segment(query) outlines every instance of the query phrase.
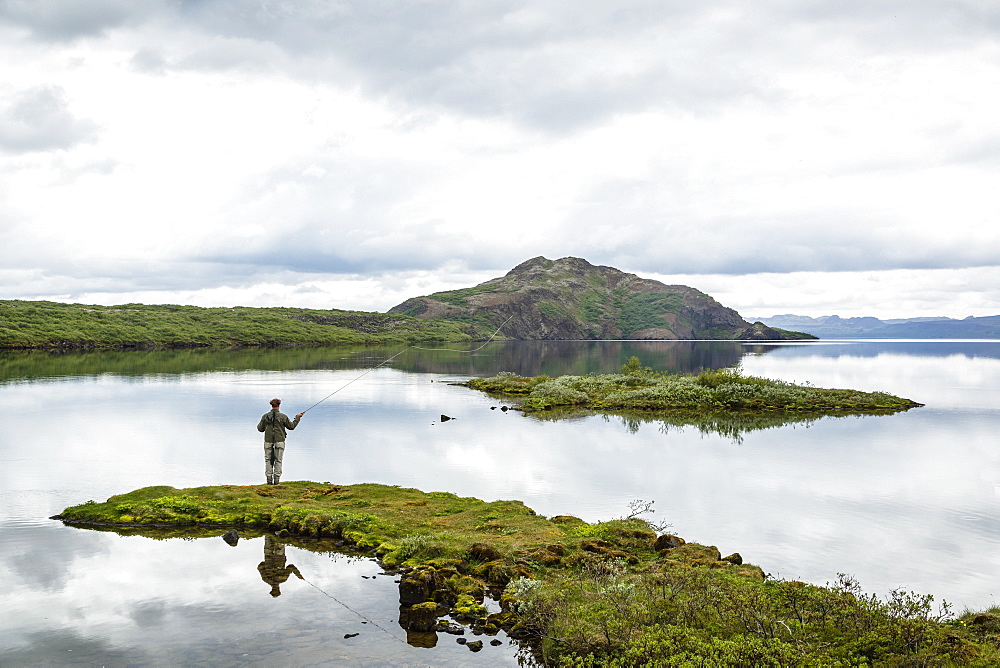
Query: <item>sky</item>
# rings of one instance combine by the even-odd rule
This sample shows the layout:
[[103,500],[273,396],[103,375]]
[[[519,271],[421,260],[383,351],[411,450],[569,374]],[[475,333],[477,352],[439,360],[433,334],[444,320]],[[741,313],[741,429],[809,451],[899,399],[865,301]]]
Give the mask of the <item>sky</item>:
[[1000,315],[1000,5],[992,0],[636,0],[409,0],[301,0],[297,2],[189,0],[0,0],[0,297],[103,304],[165,303],[386,310],[410,297],[475,285],[534,257],[578,257],[650,278],[693,286],[746,316],[783,314],[896,317]]

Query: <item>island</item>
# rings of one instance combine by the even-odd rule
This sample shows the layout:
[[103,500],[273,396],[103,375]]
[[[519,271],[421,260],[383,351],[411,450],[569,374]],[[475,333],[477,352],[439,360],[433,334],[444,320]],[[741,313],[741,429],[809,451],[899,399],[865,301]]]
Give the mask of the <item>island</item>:
[[634,355],[622,367],[619,374],[566,375],[555,378],[544,376],[523,377],[512,373],[502,373],[490,378],[474,378],[459,384],[500,397],[521,397],[519,409],[527,411],[550,410],[557,407],[573,407],[615,411],[643,411],[669,415],[674,412],[695,412],[700,415],[743,413],[807,413],[811,415],[884,414],[924,406],[920,403],[883,392],[868,392],[846,389],[828,389],[743,374],[738,368],[707,370],[697,374],[671,374],[644,367]]

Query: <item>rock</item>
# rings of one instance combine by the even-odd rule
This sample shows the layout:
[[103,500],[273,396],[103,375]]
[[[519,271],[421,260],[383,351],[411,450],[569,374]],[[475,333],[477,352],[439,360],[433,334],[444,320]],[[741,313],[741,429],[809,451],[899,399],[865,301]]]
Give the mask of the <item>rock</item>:
[[440,421],[443,422],[449,421],[455,419],[446,415],[442,414],[440,416]]
[[452,635],[461,636],[465,634],[465,629],[461,626],[445,620],[439,620],[434,629],[436,632],[445,633]]
[[525,564],[511,564],[502,560],[496,560],[482,564],[474,570],[474,575],[483,578],[493,585],[504,587],[512,580],[518,577],[522,577],[531,578],[531,573]]
[[495,639],[490,642],[490,645],[495,646],[500,646],[504,643],[499,639]]
[[348,633],[344,635],[344,638],[347,639],[355,637],[361,634],[358,633]]
[[474,652],[478,652],[482,650],[483,646],[483,641],[478,640],[476,641],[471,641],[466,644],[470,651]]
[[222,536],[223,540],[229,545],[235,547],[239,540],[240,536],[236,529],[231,529]]
[[612,559],[614,558],[623,559],[632,564],[638,563],[638,557],[631,553],[617,548],[609,542],[601,539],[586,539],[581,542],[581,548],[583,551],[598,555],[606,559]]
[[432,601],[422,603],[418,603],[408,608],[401,609],[400,621],[400,625],[408,630],[426,632],[434,630],[437,623],[437,604]]
[[516,640],[521,640],[536,637],[537,633],[534,632],[526,626],[519,623],[511,628],[507,633],[509,638]]
[[275,536],[282,538],[289,536],[289,532],[284,529],[278,530],[280,531],[275,532]]
[[401,577],[399,585],[399,603],[404,606],[410,606],[428,601],[434,592],[441,588],[442,584],[435,569],[428,567],[420,567],[407,573]]
[[588,523],[578,517],[566,515],[558,515],[550,518],[550,521],[557,524],[572,526],[584,526]]
[[[527,561],[534,562],[544,566],[551,567],[560,564],[561,560],[561,555],[565,551],[555,552],[552,548],[556,546],[548,546],[519,551],[517,554],[518,557]],[[557,547],[562,548],[562,546]]]
[[734,553],[730,555],[722,558],[723,561],[726,561],[734,565],[743,565],[743,559],[739,553]]
[[468,643],[468,639],[463,637],[460,637],[456,639],[456,643],[461,644],[459,645],[464,645]]
[[474,543],[469,549],[469,557],[477,561],[486,562],[499,560],[503,557],[500,552],[491,546],[484,543]]
[[411,646],[421,648],[431,648],[435,647],[438,641],[438,634],[432,631],[426,632],[407,630],[407,637],[406,642]]
[[685,544],[686,542],[683,538],[670,534],[664,534],[657,537],[657,538],[654,544],[654,549],[658,552],[665,549],[672,549]]
[[972,618],[970,623],[978,631],[992,633],[1000,632],[1000,615],[986,613],[979,614]]

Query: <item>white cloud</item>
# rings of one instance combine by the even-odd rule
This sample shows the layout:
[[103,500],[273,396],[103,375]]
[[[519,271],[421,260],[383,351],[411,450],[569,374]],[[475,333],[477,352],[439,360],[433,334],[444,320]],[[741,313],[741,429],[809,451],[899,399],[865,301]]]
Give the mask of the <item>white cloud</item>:
[[[102,3],[92,16],[56,12],[58,3],[6,3],[0,11],[0,57],[8,65],[0,99],[0,237],[13,256],[1,281],[6,296],[89,295],[102,300],[270,302],[312,305],[317,295],[297,288],[315,284],[346,308],[385,308],[401,301],[387,280],[430,272],[451,287],[454,266],[484,281],[535,255],[582,257],[644,275],[683,274],[728,305],[812,313],[828,307],[878,315],[960,315],[951,309],[1000,312],[995,292],[973,280],[937,287],[940,277],[989,275],[1000,263],[994,176],[999,143],[994,118],[1000,84],[997,10],[972,2],[927,3],[735,4],[555,2],[541,6],[500,0],[472,5],[413,5],[392,12],[372,3],[204,3],[193,5]],[[900,291],[891,299],[876,290],[843,292],[850,275]],[[749,298],[728,285],[752,285],[761,291]]]
[[10,95],[0,110],[0,149],[16,153],[70,148],[79,143],[93,141],[96,137],[98,128],[93,122],[76,118],[69,110],[64,92],[59,86],[39,86],[16,92]]

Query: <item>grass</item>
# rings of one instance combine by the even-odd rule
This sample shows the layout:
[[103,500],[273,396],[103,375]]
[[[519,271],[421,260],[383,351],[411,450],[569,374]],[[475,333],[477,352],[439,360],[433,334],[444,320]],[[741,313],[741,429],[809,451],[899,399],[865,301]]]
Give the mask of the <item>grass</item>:
[[[863,592],[857,582],[846,576],[824,586],[770,578],[735,553],[724,558],[716,547],[684,542],[638,517],[651,507],[635,501],[628,517],[591,524],[572,516],[542,517],[518,501],[487,501],[452,494],[372,484],[342,485],[301,481],[272,486],[150,487],[65,509],[57,519],[83,526],[156,537],[222,534],[222,527],[240,527],[246,536],[269,531],[302,548],[327,552],[336,538],[378,555],[386,568],[400,567],[401,626],[430,633],[443,610],[489,636],[504,627],[511,637],[528,639],[537,664],[568,666],[876,666],[997,665],[1000,660],[1000,611],[995,609],[953,617],[945,604],[935,609],[932,596],[895,591],[884,599]],[[487,591],[500,598],[502,611],[490,614],[483,605]]]
[[705,371],[697,375],[660,373],[638,366],[638,359],[623,366],[622,373],[550,378],[546,376],[524,377],[506,375],[468,380],[462,385],[498,396],[522,397],[521,409],[535,411],[569,406],[598,410],[620,411],[729,413],[736,412],[766,412],[828,414],[890,413],[922,405],[911,400],[880,392],[867,392],[845,389],[827,389],[744,375],[739,370],[729,369]]
[[487,323],[419,319],[404,315],[335,310],[320,310],[293,308],[204,308],[191,306],[130,304],[119,306],[104,306],[35,301],[0,300],[0,349],[97,349],[210,347],[406,343],[484,339],[492,333]]
[[414,565],[413,556],[427,552],[439,557],[461,557],[470,546],[467,536],[488,541],[495,549],[510,552],[535,544],[545,544],[563,536],[560,528],[517,501],[488,502],[444,492],[423,492],[413,489],[373,484],[345,486],[307,482],[289,482],[274,486],[215,486],[179,490],[164,486],[150,487],[111,497],[104,503],[89,502],[65,509],[57,518],[68,522],[144,526],[245,526],[268,530],[285,530],[293,534],[322,538],[345,539],[358,546],[375,550],[387,565]]

